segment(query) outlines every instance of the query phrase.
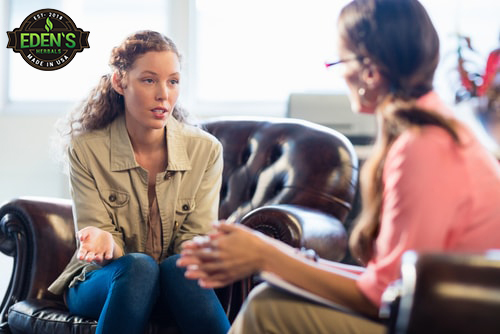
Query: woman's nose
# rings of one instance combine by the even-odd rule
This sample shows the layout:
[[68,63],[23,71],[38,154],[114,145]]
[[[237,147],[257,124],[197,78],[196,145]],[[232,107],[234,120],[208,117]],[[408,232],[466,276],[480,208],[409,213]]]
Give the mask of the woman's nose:
[[156,97],[159,100],[164,100],[168,99],[169,94],[169,90],[167,85],[165,84],[160,84],[158,87]]

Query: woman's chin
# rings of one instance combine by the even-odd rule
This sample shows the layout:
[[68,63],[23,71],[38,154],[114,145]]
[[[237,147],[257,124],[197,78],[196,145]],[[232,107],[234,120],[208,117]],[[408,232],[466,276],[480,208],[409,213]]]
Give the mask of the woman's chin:
[[353,112],[361,114],[374,114],[375,112],[375,108],[371,106],[359,105],[356,106],[356,108],[355,110],[351,104],[351,106]]
[[375,113],[375,109],[372,107],[367,106],[360,103],[358,100],[350,98],[350,103],[351,111],[355,114],[373,114]]

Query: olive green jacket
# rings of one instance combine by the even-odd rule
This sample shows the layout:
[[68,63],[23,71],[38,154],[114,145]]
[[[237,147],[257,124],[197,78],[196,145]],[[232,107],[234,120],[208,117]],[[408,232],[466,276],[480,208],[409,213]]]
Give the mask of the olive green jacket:
[[[94,226],[109,232],[113,235],[116,244],[122,247],[125,253],[145,251],[149,211],[148,200],[148,172],[136,162],[130,140],[126,129],[124,116],[120,116],[104,129],[92,131],[78,136],[73,139],[68,150],[71,192],[73,200],[73,212],[76,231],[88,226]],[[222,146],[215,137],[198,128],[180,123],[171,116],[167,124],[166,139],[168,154],[168,168],[163,172],[158,174],[156,180],[156,192],[162,227],[163,250],[162,259],[180,251],[181,243],[197,235],[209,233],[212,222],[218,219],[219,192],[221,184],[223,163],[222,156]],[[101,268],[94,264],[90,264],[77,260],[76,252],[63,272],[48,289],[55,294],[60,294],[79,280],[84,280],[86,272]]]

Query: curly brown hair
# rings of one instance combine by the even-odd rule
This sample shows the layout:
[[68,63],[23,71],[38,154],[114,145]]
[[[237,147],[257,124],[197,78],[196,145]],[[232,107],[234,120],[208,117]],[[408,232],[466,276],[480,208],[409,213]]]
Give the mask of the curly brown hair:
[[[118,72],[122,78],[132,67],[136,59],[140,56],[150,51],[173,51],[181,60],[181,56],[176,46],[172,40],[160,33],[148,30],[139,31],[129,36],[118,46],[113,48],[111,54],[109,62],[112,72],[102,76],[96,87],[92,89],[88,96],[68,117],[65,134],[71,137],[86,132],[103,128],[112,122],[116,117],[124,112],[125,108],[123,96],[117,93],[113,88],[111,82],[113,73]],[[186,122],[188,117],[187,112],[183,109],[176,105],[171,115],[181,122]]]

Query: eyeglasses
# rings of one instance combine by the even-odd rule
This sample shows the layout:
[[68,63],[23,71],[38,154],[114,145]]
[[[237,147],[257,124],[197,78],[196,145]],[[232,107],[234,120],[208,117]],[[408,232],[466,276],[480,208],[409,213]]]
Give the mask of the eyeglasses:
[[326,69],[327,68],[328,68],[339,64],[348,62],[353,61],[359,61],[363,59],[364,58],[360,56],[356,56],[356,57],[345,59],[341,59],[337,61],[331,63],[327,62],[325,62]]

